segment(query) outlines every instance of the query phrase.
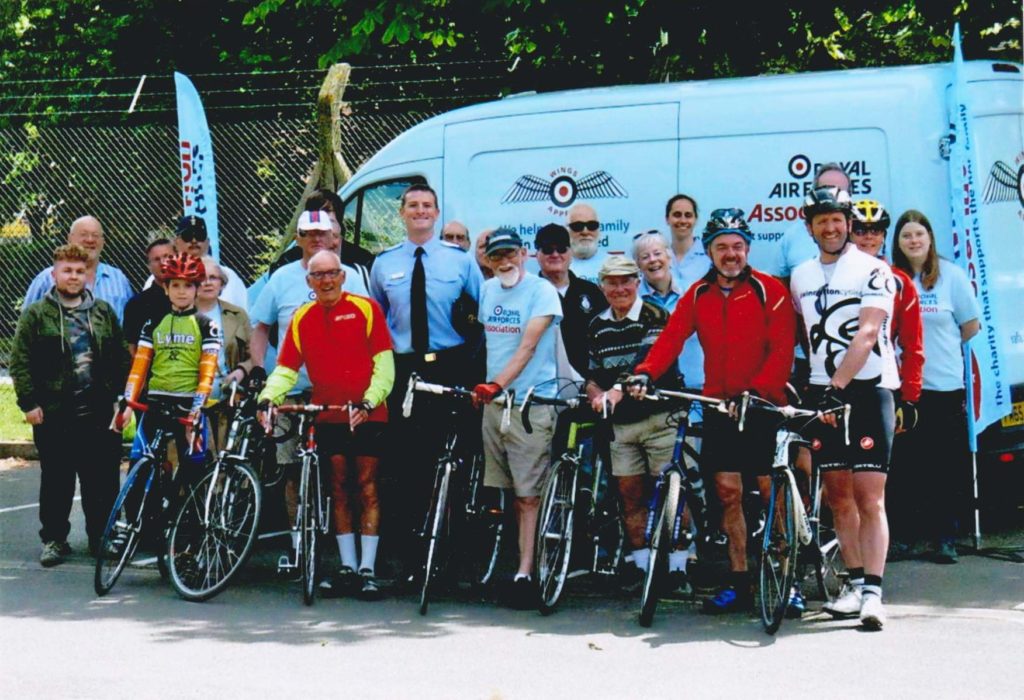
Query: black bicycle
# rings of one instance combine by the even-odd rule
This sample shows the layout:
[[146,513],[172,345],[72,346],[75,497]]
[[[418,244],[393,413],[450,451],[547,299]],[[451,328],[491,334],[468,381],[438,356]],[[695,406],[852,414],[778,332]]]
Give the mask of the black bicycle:
[[179,465],[176,473],[166,460],[168,446],[182,426],[197,428],[186,415],[188,410],[176,404],[152,403],[148,405],[122,399],[118,409],[122,411],[126,405],[146,414],[145,428],[151,437],[143,444],[141,457],[132,465],[116,498],[101,539],[95,565],[94,588],[97,595],[102,596],[109,592],[134,556],[145,535],[155,537],[154,548],[157,553],[157,564],[162,578],[169,575],[168,566],[165,560],[168,514],[183,485],[188,467],[182,468],[187,460],[185,455],[179,453]]
[[[431,497],[421,533],[426,545],[419,603],[419,613],[424,616],[428,610],[433,582],[449,567],[449,561],[455,548],[449,544],[454,534],[463,540],[464,564],[469,567],[471,584],[482,587],[490,582],[497,563],[502,537],[505,501],[504,490],[483,486],[483,457],[472,451],[468,456],[458,434],[461,417],[458,404],[472,398],[470,390],[424,382],[415,374],[411,374],[403,404],[403,415],[411,415],[415,392],[423,392],[450,398],[448,429],[441,452],[435,464],[435,473]],[[506,407],[502,425],[507,428],[514,399],[510,393],[497,399]]]
[[167,555],[171,584],[185,600],[197,602],[208,600],[225,589],[250,556],[257,538],[262,502],[260,470],[268,442],[257,420],[257,396],[264,383],[259,375],[243,389],[233,383],[227,404],[233,408],[226,440],[210,471],[194,484],[171,519]]
[[[585,443],[581,438],[584,432],[595,430],[595,422],[574,419],[569,422],[565,451],[553,462],[546,476],[541,491],[538,523],[535,538],[534,562],[539,594],[539,611],[545,616],[554,611],[568,579],[575,575],[593,574],[614,576],[622,559],[625,537],[617,500],[607,487],[606,466],[597,448],[588,460]],[[531,405],[541,405],[574,409],[588,403],[585,395],[564,399],[537,396],[531,386],[520,408],[524,428],[528,434],[533,432],[529,420]],[[569,572],[576,540],[584,540],[590,546],[584,569]]]

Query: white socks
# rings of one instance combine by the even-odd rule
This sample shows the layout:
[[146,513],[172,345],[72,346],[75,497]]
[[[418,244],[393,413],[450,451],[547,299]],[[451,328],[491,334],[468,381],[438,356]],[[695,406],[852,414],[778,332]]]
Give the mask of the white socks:
[[336,538],[342,566],[356,571],[358,564],[355,542],[355,537],[354,533],[346,533],[344,534],[336,535]]
[[685,550],[676,550],[671,552],[670,551],[668,562],[669,571],[675,571],[686,572],[688,560],[688,552]]
[[650,550],[646,548],[634,550],[632,553],[633,563],[640,569],[646,572],[649,564],[650,554]]
[[360,539],[361,551],[361,560],[359,570],[369,570],[372,574],[375,570],[375,561],[379,537],[374,535],[361,535]]

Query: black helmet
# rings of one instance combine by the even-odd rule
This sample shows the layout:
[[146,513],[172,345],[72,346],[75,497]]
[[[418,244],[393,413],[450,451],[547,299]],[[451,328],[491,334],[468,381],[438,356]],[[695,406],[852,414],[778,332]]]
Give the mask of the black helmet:
[[710,215],[702,235],[702,242],[705,247],[709,246],[712,241],[720,235],[730,233],[740,235],[749,244],[753,239],[753,234],[746,221],[744,211],[738,208],[715,209]]
[[848,219],[851,215],[851,199],[847,192],[835,186],[821,186],[811,190],[804,199],[803,213],[805,220],[809,223],[815,215],[826,213],[842,212]]
[[853,229],[858,231],[875,230],[887,231],[890,224],[890,218],[889,214],[882,204],[876,200],[865,199],[856,201],[852,207]]

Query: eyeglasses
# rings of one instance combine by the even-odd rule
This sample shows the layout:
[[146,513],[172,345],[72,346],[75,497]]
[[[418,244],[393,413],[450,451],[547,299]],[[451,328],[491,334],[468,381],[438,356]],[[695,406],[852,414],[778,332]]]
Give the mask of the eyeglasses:
[[596,231],[600,228],[600,223],[594,219],[589,221],[582,221],[572,222],[568,224],[569,228],[574,232],[580,233],[585,230]]
[[322,281],[326,279],[336,279],[341,275],[342,271],[341,269],[334,269],[330,270],[318,271],[308,273],[308,277],[309,277],[317,281]]
[[207,239],[207,231],[200,229],[188,229],[177,234],[184,242],[189,243],[194,241],[199,242],[205,242]]
[[331,230],[317,229],[309,229],[305,230],[298,230],[297,233],[298,237],[303,238],[310,236],[321,236],[326,237],[330,236],[332,232]]
[[540,252],[545,255],[560,254],[564,254],[568,251],[568,246],[562,245],[545,245],[540,248]]
[[213,275],[209,275],[204,279],[204,283],[217,282],[224,283],[227,281],[222,277]]

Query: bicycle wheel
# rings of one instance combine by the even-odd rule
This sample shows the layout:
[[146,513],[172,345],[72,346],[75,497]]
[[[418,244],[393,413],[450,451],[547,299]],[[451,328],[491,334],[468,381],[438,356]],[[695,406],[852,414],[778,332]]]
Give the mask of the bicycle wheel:
[[759,584],[761,615],[766,632],[772,635],[777,631],[783,619],[795,577],[798,555],[796,535],[795,507],[803,507],[798,496],[792,492],[790,480],[783,475],[773,477],[772,491],[766,512],[761,554]]
[[816,579],[822,600],[827,601],[834,600],[839,595],[846,577],[846,570],[839,542],[834,531],[831,527],[818,526],[816,530],[815,544],[818,552],[818,560],[815,570]]
[[446,463],[442,474],[439,480],[435,479],[435,487],[428,517],[426,532],[428,536],[427,550],[420,597],[419,614],[425,615],[429,605],[430,586],[435,574],[440,568],[442,542],[446,524],[447,514],[447,505],[452,469],[452,463]]
[[540,598],[539,607],[541,614],[547,615],[553,612],[563,589],[567,576],[573,540],[575,483],[577,472],[574,463],[562,460],[550,471],[542,491],[539,517],[535,541],[534,567],[537,577]]
[[95,566],[94,589],[97,595],[102,596],[110,591],[138,548],[147,516],[147,506],[149,490],[155,475],[155,464],[144,457],[138,461],[129,472],[116,499],[101,539]]
[[492,578],[499,556],[504,524],[505,494],[502,489],[483,486],[483,456],[477,455],[472,460],[469,474],[468,495],[463,533],[469,578],[473,586],[486,586]]
[[659,587],[667,576],[668,558],[673,545],[673,532],[676,515],[679,509],[679,500],[681,484],[681,475],[673,468],[662,483],[650,543],[650,556],[642,590],[639,624],[645,628],[652,625],[659,597]]
[[261,491],[257,477],[247,465],[227,462],[195,484],[183,501],[174,518],[168,539],[168,559],[172,585],[184,599],[197,602],[207,600],[223,591],[248,558],[256,541],[261,505]]
[[319,466],[315,457],[308,456],[303,460],[299,499],[300,547],[298,562],[301,572],[303,603],[308,606],[313,604],[315,599],[318,539],[320,525],[317,521],[319,478]]

